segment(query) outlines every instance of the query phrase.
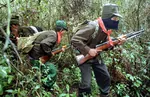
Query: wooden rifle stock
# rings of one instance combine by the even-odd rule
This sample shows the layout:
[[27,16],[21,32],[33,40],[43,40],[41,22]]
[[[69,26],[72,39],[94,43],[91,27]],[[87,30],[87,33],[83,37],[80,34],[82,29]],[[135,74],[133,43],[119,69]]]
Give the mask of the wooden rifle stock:
[[[88,54],[84,57],[84,55],[80,55],[76,56],[77,62],[79,65],[80,65],[87,61],[88,60],[94,58]],[[101,45],[97,47],[96,48],[96,49],[99,53],[102,49],[103,50],[107,49],[111,47],[111,45],[107,43]],[[117,40],[114,40],[113,43],[115,45],[116,45],[121,41]]]
[[[63,48],[59,48],[52,50],[51,54],[52,52],[52,56],[54,56],[54,55],[59,53],[63,51],[63,49],[66,49],[70,47],[71,46],[65,46],[67,45],[63,46],[61,47]],[[49,56],[43,56],[39,58],[41,59],[40,60],[43,64],[47,62],[51,57]]]
[[63,48],[58,49],[57,49],[52,50],[51,54],[52,52],[52,55],[54,55],[63,51],[62,49],[64,48],[65,50],[66,48],[66,46],[61,47]]
[[[112,39],[113,44],[114,46],[118,44],[119,42],[120,44],[120,40],[119,39],[121,38],[125,38],[127,40],[135,37],[138,36],[144,32],[144,30],[139,30],[141,31],[138,31],[126,34],[119,37],[115,39]],[[95,57],[93,57],[88,54],[85,56],[81,54],[82,55],[77,55],[76,58],[78,65],[80,65],[87,61],[88,60],[93,58]],[[110,48],[111,46],[108,41],[106,42],[105,42],[96,46],[96,50],[99,52],[106,49]]]

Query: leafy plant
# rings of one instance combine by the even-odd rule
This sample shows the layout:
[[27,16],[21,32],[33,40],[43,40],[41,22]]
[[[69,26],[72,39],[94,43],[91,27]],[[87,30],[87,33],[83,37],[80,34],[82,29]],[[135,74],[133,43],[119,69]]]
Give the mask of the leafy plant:
[[6,88],[10,85],[14,78],[15,77],[9,74],[11,71],[9,70],[12,70],[8,67],[0,66],[0,81],[1,79],[0,84],[0,95],[4,95],[3,94]]

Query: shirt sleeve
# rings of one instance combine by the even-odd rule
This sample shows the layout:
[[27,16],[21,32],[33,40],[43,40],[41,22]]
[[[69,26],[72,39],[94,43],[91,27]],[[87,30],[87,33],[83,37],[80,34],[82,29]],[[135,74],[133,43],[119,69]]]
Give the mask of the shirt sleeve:
[[48,37],[41,41],[40,45],[43,50],[46,54],[51,56],[51,53],[52,49],[54,46],[56,42],[56,35],[49,35]]
[[90,42],[90,38],[93,36],[91,36],[94,32],[95,31],[95,27],[92,25],[88,25],[84,27],[83,27],[77,31],[75,35],[73,36],[71,40],[71,44],[74,46],[72,47],[76,47],[74,48],[78,50],[84,55],[88,54],[88,53],[90,49],[90,48],[87,44],[89,40]]

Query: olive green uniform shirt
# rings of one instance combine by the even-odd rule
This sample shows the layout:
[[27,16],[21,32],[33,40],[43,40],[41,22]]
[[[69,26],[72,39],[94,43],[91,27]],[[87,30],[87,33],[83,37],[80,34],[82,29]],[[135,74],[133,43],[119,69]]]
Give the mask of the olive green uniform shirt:
[[[76,34],[72,37],[71,42],[71,43],[75,49],[79,50],[81,54],[82,53],[84,55],[88,54],[88,53],[91,47],[92,48],[96,48],[96,44],[97,45],[106,41],[107,39],[107,34],[103,32],[101,28],[100,28],[98,24],[98,20],[94,20],[96,21],[90,21],[87,25],[83,26],[78,30],[77,30]],[[97,33],[95,33],[96,27],[96,25],[98,25],[98,29]],[[94,33],[95,35],[95,37],[91,37],[93,36]]]
[[51,30],[47,31],[45,31],[41,34],[35,39],[33,48],[32,49],[29,53],[29,57],[30,56],[34,59],[39,59],[41,57],[46,55],[51,56],[51,52],[56,43],[57,37],[57,33],[55,31]]

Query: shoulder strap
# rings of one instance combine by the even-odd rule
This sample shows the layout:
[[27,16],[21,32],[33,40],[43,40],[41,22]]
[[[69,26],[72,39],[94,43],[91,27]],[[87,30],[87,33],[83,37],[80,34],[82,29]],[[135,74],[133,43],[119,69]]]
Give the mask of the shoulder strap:
[[99,25],[97,20],[95,21],[88,22],[90,23],[88,24],[95,26],[95,30],[93,34],[92,35],[93,40],[95,38],[97,34],[99,29]]

